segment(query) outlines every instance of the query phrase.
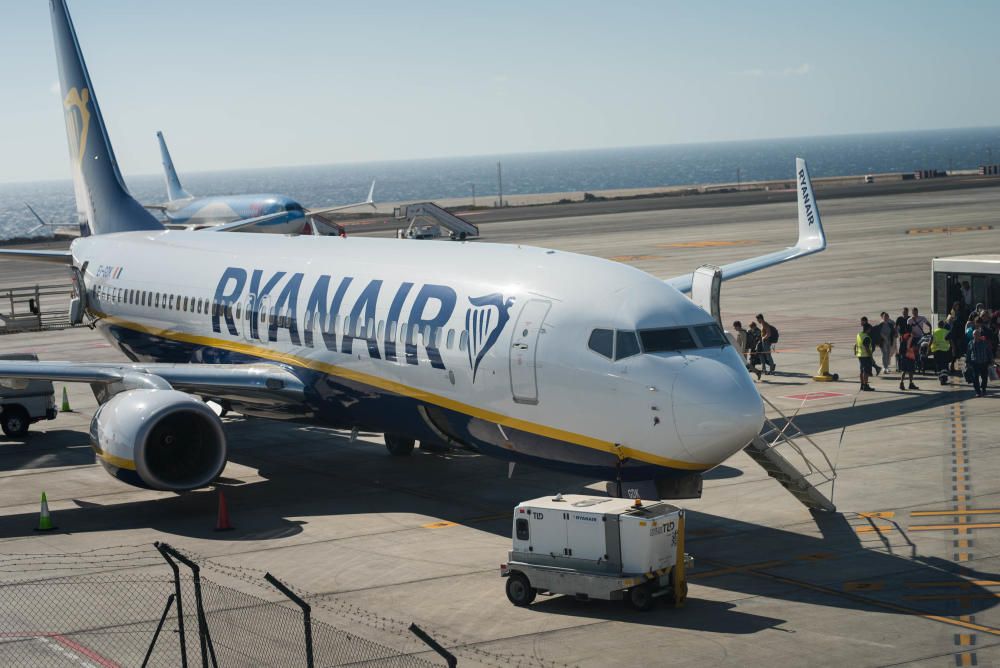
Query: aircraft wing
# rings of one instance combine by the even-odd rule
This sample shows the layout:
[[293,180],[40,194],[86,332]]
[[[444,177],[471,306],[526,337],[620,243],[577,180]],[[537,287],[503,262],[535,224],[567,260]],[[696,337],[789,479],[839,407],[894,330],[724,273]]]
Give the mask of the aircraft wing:
[[20,250],[8,249],[0,249],[0,258],[5,258],[15,260],[22,260],[55,263],[68,265],[72,264],[72,253],[68,250],[51,250],[29,249]]
[[340,205],[333,207],[310,209],[307,210],[307,215],[312,216],[321,216],[325,214],[366,205],[375,207],[373,196],[376,182],[373,180],[366,201],[350,204]]
[[295,374],[280,365],[265,363],[243,364],[87,363],[59,361],[0,360],[0,386],[17,387],[19,381],[42,380],[69,382],[82,382],[100,386],[120,385],[126,389],[173,389],[201,396],[255,403],[301,403],[303,399],[304,385]]
[[[783,250],[727,264],[722,266],[722,280],[731,279],[815,253],[823,251],[826,247],[826,239],[805,160],[796,157],[798,216],[798,240],[796,244]],[[693,274],[689,273],[664,281],[681,292],[691,293]]]
[[274,213],[247,219],[243,219],[220,225],[205,227],[198,231],[209,232],[233,232],[244,231],[255,226],[262,225],[284,218],[288,217],[288,212],[284,211],[280,211]]

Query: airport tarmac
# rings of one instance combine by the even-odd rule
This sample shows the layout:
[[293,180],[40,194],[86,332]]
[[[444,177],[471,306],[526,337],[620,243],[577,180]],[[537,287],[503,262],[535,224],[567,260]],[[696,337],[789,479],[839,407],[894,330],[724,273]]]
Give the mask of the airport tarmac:
[[[776,373],[758,384],[762,394],[788,415],[824,449],[838,469],[833,496],[839,512],[814,516],[742,452],[707,475],[703,499],[682,502],[688,510],[687,551],[696,558],[687,605],[641,613],[613,603],[541,597],[527,610],[507,602],[498,569],[509,548],[510,511],[518,501],[551,493],[603,489],[602,483],[520,466],[508,480],[506,463],[471,454],[415,452],[413,458],[390,458],[374,434],[351,442],[345,432],[228,416],[225,420],[232,458],[222,478],[236,530],[215,534],[216,493],[207,490],[183,495],[137,490],[107,477],[88,447],[87,427],[96,403],[87,386],[68,386],[73,412],[36,425],[24,441],[0,440],[0,555],[78,552],[164,540],[203,556],[219,574],[227,567],[266,570],[310,593],[317,618],[412,652],[401,637],[377,634],[387,624],[415,622],[445,640],[462,665],[678,665],[956,666],[1000,663],[1000,451],[996,443],[1000,394],[977,400],[966,385],[939,386],[933,378],[918,379],[919,391],[899,392],[896,374],[873,379],[877,392],[859,394],[852,347],[858,317],[915,305],[929,313],[931,256],[995,251],[1000,217],[1000,187],[819,201],[830,245],[827,252],[723,284],[725,323],[763,312],[781,331]],[[480,242],[527,243],[616,259],[663,277],[780,248],[795,241],[795,203],[656,211],[489,223]],[[0,336],[0,352],[36,351],[42,359],[124,360],[89,328]],[[0,287],[62,277],[59,267],[33,266],[28,278],[14,262],[0,264]],[[835,343],[832,366],[843,382],[816,384],[817,344],[826,341]],[[34,533],[40,492],[46,491],[59,531]],[[362,611],[347,618],[334,610]]]

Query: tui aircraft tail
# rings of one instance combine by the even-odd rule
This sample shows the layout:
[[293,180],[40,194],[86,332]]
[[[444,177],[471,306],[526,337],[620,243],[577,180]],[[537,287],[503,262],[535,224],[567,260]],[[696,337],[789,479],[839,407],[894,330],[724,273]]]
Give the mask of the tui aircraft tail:
[[50,0],[51,14],[70,153],[79,222],[82,235],[145,230],[163,230],[162,225],[131,196],[124,184],[113,152],[65,0]]
[[167,195],[168,201],[172,202],[178,200],[192,199],[192,195],[183,188],[180,182],[175,169],[168,149],[165,142],[162,132],[158,131],[157,133],[166,183]]

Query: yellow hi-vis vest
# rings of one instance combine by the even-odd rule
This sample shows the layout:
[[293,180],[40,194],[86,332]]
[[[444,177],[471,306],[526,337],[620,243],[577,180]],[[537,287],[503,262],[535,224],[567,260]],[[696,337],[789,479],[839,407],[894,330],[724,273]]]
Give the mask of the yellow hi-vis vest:
[[948,351],[950,348],[950,343],[948,340],[949,330],[942,328],[937,328],[932,332],[931,352]]
[[859,332],[856,338],[855,353],[858,358],[871,357],[871,336],[864,332]]

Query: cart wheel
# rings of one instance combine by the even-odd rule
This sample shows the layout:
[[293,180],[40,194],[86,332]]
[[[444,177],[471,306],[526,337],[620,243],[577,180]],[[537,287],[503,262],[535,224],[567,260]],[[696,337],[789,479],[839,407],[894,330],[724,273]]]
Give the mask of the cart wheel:
[[528,578],[521,573],[516,572],[509,575],[506,585],[506,594],[511,603],[520,607],[525,607],[529,605],[534,601],[536,594],[536,590],[531,587]]
[[647,611],[653,608],[656,600],[653,596],[652,588],[647,583],[630,588],[628,596],[628,600],[632,607],[640,611]]
[[0,427],[5,435],[9,437],[19,437],[24,435],[28,432],[29,424],[29,419],[26,411],[19,406],[8,406],[3,411],[2,417],[0,417]]

